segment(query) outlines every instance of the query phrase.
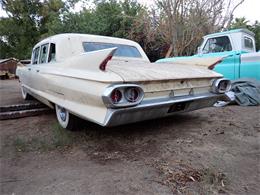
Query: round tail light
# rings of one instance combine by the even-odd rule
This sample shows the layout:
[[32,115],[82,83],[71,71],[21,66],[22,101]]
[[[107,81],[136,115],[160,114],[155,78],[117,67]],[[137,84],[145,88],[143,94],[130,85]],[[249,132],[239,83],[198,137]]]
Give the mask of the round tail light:
[[135,106],[139,104],[140,104],[144,97],[144,93],[143,89],[139,86],[134,84],[115,84],[117,85],[112,85],[106,88],[104,92],[103,91],[102,99],[107,108],[111,108],[128,107]]
[[131,88],[127,88],[125,91],[125,94],[124,94],[127,101],[130,102],[134,102],[138,101],[140,92],[139,92],[138,88],[133,87],[129,87]]
[[110,97],[113,103],[115,104],[119,103],[122,99],[122,94],[120,90],[116,89],[115,88],[112,92]]

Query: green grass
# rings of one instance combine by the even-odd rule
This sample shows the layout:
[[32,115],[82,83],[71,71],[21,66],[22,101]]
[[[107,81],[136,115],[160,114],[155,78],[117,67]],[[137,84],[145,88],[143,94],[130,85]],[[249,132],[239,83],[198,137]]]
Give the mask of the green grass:
[[27,144],[28,143],[24,140],[18,137],[19,138],[17,138],[13,141],[13,145],[17,151],[22,152],[28,151],[27,150],[27,146],[28,148]]
[[53,132],[52,143],[55,147],[62,147],[71,145],[73,142],[73,137],[74,137],[73,133],[59,126],[60,125],[56,123],[55,125],[54,123],[52,130],[53,128]]
[[69,147],[74,144],[73,143],[75,137],[74,133],[60,127],[58,123],[55,123],[51,126],[50,133],[44,136],[35,136],[30,139],[28,139],[24,137],[16,137],[13,141],[13,145],[18,152],[41,151],[41,152],[53,150],[58,148],[60,149]]

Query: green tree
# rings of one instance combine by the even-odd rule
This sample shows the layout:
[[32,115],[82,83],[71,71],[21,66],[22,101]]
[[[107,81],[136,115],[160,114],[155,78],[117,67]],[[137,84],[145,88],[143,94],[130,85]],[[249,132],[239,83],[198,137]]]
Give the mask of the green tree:
[[234,29],[245,28],[251,31],[255,34],[256,48],[257,51],[260,50],[260,25],[259,21],[254,21],[256,22],[252,25],[250,25],[248,20],[244,17],[240,18],[235,18],[235,19],[231,24],[230,29]]
[[34,0],[30,0],[10,1],[2,1],[4,10],[5,10],[8,16],[7,18],[1,18],[0,23],[0,58],[14,57],[19,58],[29,58],[31,50],[32,47],[38,39],[39,35],[38,27],[39,23],[39,10],[41,9],[41,5],[40,1]]
[[62,26],[60,18],[61,15],[69,12],[70,7],[74,5],[78,0],[70,0],[65,3],[61,0],[2,0],[3,9],[4,9],[8,16],[9,17],[2,17],[0,21],[0,58],[16,57],[20,59],[29,58],[30,56],[32,47],[41,39],[44,38],[50,34],[49,30],[52,30],[52,28],[49,29],[50,26],[58,28]]
[[250,30],[254,32],[255,34],[256,46],[256,50],[259,51],[260,49],[260,23],[259,21],[255,21],[255,22],[250,28]]
[[[112,0],[97,0],[93,1],[95,6],[91,8],[85,7],[81,12],[72,12],[73,7],[78,0],[71,0],[67,1],[59,0],[3,0],[3,8],[9,16],[6,18],[1,18],[0,25],[0,58],[14,57],[22,59],[23,58],[29,58],[33,46],[42,39],[49,36],[60,33],[84,33],[118,37],[125,38],[129,38],[133,30],[133,25],[145,8],[144,8],[135,0],[126,0],[122,1]],[[133,36],[131,37],[135,40],[140,40]]]
[[247,23],[249,23],[248,19],[247,21],[245,17],[241,17],[243,18],[235,18],[235,19],[231,24],[230,29],[235,29],[244,28],[248,28],[251,26]]
[[123,37],[127,37],[129,31],[132,25],[138,14],[142,8],[142,6],[134,0],[127,0],[119,2],[115,0],[100,0],[94,2],[94,8],[90,9],[84,8],[79,13],[65,12],[61,14],[61,17],[53,17],[57,20],[49,20],[49,23],[45,24],[47,25],[49,34],[53,34],[67,32],[71,32],[86,33],[103,35],[112,36]]

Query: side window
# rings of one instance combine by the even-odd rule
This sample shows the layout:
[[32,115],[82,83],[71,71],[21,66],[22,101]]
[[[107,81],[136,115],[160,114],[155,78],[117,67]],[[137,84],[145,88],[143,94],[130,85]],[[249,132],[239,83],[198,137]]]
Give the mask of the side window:
[[51,43],[50,46],[50,50],[48,58],[48,62],[51,62],[56,61],[56,45],[53,43]]
[[250,38],[246,36],[244,36],[244,47],[249,49],[253,49],[254,45],[253,44],[253,40]]
[[36,47],[38,48],[34,49],[33,53],[32,64],[37,64],[38,62],[39,53],[40,47]]
[[42,63],[46,63],[47,61],[48,52],[49,44],[45,44],[41,46],[40,57],[39,63],[41,64]]
[[214,53],[218,52],[231,51],[232,49],[231,43],[228,37],[229,36],[223,36],[221,37],[211,38],[207,40],[207,41],[203,49],[203,53]]

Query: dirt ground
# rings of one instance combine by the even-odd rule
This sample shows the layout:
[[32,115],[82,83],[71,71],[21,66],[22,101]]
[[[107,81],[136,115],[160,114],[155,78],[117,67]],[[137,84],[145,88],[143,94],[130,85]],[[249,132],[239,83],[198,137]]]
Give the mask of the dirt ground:
[[15,104],[18,104],[26,102],[22,99],[21,89],[20,91],[20,88],[19,81],[16,79],[14,80],[0,80],[0,106]]
[[[224,108],[209,108],[171,117],[111,128],[105,128],[86,122],[83,128],[73,132],[63,130],[58,126],[54,113],[44,115],[13,120],[0,121],[0,136],[1,140],[0,161],[0,195],[17,194],[35,195],[42,194],[121,194],[188,194],[192,195],[223,194],[239,194],[260,195],[260,184],[260,111],[259,107],[249,107],[229,106]],[[16,81],[1,81],[1,105],[21,101]]]

